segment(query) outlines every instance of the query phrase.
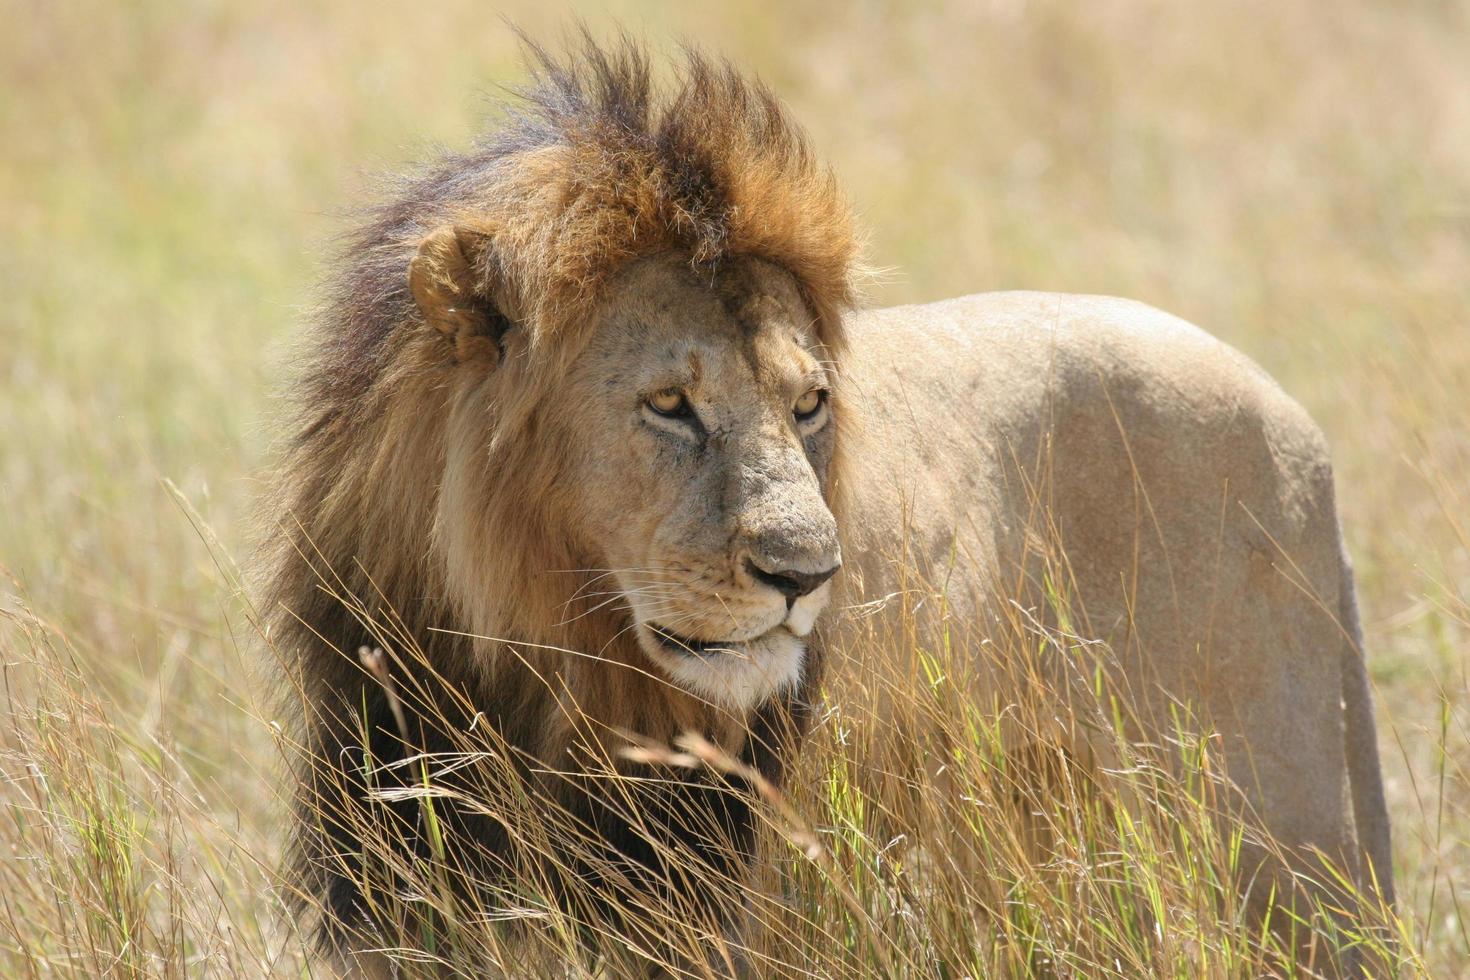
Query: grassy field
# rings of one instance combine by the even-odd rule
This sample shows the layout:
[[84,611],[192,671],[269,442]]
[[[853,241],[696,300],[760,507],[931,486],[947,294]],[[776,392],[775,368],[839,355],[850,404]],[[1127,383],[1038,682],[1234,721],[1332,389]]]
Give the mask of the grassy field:
[[[0,975],[89,976],[308,975],[302,940],[283,911],[273,873],[282,845],[281,761],[264,657],[235,570],[250,563],[252,504],[273,437],[274,399],[344,212],[369,196],[372,174],[466,142],[486,121],[487,99],[519,76],[515,38],[486,5],[202,0],[119,4],[0,0],[0,560],[0,635],[5,701],[0,728]],[[668,51],[681,36],[724,52],[770,81],[836,167],[871,234],[870,260],[887,271],[871,297],[880,305],[1008,287],[1130,295],[1193,320],[1254,356],[1312,411],[1333,443],[1342,513],[1359,574],[1395,837],[1405,975],[1470,976],[1470,250],[1470,8],[1461,2],[941,2],[922,3],[679,5],[626,2],[575,12],[527,2],[500,6],[535,35],[560,30],[579,12],[597,32],[617,21]],[[871,719],[850,718],[819,733],[790,802],[835,862],[788,869],[787,950],[815,975],[1253,975],[1268,961],[1239,946],[1243,926],[1212,920],[1194,870],[1135,827],[1129,885],[1151,896],[1164,929],[1148,930],[1076,877],[1033,875],[1003,846],[976,848],[971,865],[894,870],[864,792],[863,747],[882,737]],[[927,798],[897,816],[906,833],[956,833],[946,801]],[[986,927],[964,916],[978,904],[1011,911]],[[919,710],[964,712],[938,696]]]

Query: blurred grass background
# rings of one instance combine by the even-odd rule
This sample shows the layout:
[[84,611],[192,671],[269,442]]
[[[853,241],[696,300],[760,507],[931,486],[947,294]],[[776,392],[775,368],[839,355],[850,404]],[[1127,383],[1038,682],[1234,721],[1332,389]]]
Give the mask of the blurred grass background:
[[[250,506],[272,437],[273,392],[292,367],[290,345],[346,212],[370,197],[373,175],[466,143],[494,114],[489,100],[521,77],[516,41],[498,14],[553,40],[579,16],[598,34],[620,25],[667,52],[682,38],[723,53],[763,77],[785,98],[839,174],[871,235],[870,261],[889,271],[871,297],[883,305],[1007,287],[1100,292],[1136,297],[1195,321],[1260,360],[1322,423],[1335,449],[1341,505],[1363,595],[1404,906],[1432,976],[1470,975],[1464,890],[1470,882],[1470,25],[1464,0],[1162,2],[1026,0],[675,5],[625,1],[591,7],[443,0],[433,4],[299,0],[95,3],[0,0],[0,567],[0,611],[8,709],[47,702],[48,684],[77,683],[93,693],[115,739],[189,799],[196,826],[182,828],[178,900],[220,917],[216,954],[243,972],[297,971],[293,952],[276,962],[227,950],[273,948],[268,870],[279,848],[278,765],[247,624],[222,555],[248,559]],[[13,842],[0,856],[8,903],[51,902],[69,886]],[[12,841],[27,841],[26,764],[7,730],[4,798]],[[23,652],[42,626],[67,649],[65,677],[43,676]],[[31,942],[0,913],[0,939],[19,964]]]

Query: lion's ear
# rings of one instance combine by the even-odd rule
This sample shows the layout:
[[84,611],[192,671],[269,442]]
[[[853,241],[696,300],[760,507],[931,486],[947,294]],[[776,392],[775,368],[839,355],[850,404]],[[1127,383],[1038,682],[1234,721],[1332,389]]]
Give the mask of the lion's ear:
[[481,278],[483,252],[489,243],[488,235],[458,226],[443,226],[430,233],[423,241],[410,264],[409,281],[413,297],[425,320],[452,341],[456,362],[478,362],[490,367],[498,363],[503,353],[503,338],[512,321],[499,310]]

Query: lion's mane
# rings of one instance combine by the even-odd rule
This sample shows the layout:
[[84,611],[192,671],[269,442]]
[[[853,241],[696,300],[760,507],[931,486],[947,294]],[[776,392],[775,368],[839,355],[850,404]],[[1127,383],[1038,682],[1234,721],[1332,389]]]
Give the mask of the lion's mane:
[[[496,778],[526,774],[551,758],[559,765],[616,731],[666,739],[682,729],[729,729],[691,698],[632,665],[637,657],[613,606],[568,612],[567,595],[594,583],[565,533],[556,454],[538,426],[538,399],[586,342],[589,316],[615,272],[637,257],[675,250],[700,268],[750,255],[791,272],[829,349],[841,351],[840,313],[853,300],[854,235],[843,198],[767,88],[693,52],[667,95],[652,83],[647,57],[628,43],[607,51],[587,42],[578,54],[561,60],[531,46],[534,80],[499,128],[470,152],[446,158],[419,177],[403,180],[349,241],[293,394],[301,420],[283,454],[269,516],[274,533],[265,589],[270,643],[289,667],[301,729],[295,886],[306,904],[322,909],[328,937],[374,918],[361,835],[396,819],[408,847],[425,849],[415,804],[391,798],[424,777],[402,760],[465,751],[465,731],[489,732],[515,759],[493,779],[451,765],[442,779],[461,797],[492,790]],[[506,395],[471,413],[462,409],[477,396],[449,339],[427,327],[410,290],[409,268],[425,238],[448,223],[470,228],[487,243],[473,270],[480,299],[517,346],[498,362]],[[783,741],[800,726],[818,661],[815,655],[804,687],[735,726],[748,733],[729,743],[770,776],[779,776]],[[641,867],[657,862],[654,848],[575,780],[563,780],[547,793]],[[475,844],[481,881],[515,865],[505,827],[481,808],[446,809],[449,832]],[[692,787],[660,798],[671,815],[699,807],[747,853],[752,829],[745,804],[717,787]],[[447,569],[436,542],[450,535],[475,535],[483,568]],[[473,527],[443,527],[439,498],[447,493],[473,493],[481,520]],[[446,457],[458,451],[482,454],[472,486],[440,486]],[[382,648],[384,678],[358,659],[362,648]],[[502,642],[468,638],[470,618]],[[452,596],[477,593],[474,618]],[[456,428],[446,420],[466,417],[477,424]]]

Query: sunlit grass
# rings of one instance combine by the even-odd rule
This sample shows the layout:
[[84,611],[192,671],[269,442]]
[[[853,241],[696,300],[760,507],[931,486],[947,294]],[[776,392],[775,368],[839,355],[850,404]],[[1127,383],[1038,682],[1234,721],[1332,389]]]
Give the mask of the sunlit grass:
[[[288,338],[309,309],[324,250],[371,188],[363,175],[466,140],[484,118],[483,93],[517,77],[514,40],[483,4],[35,4],[15,0],[0,45],[0,208],[0,566],[0,653],[6,702],[0,732],[0,974],[27,976],[304,975],[304,942],[274,874],[285,842],[277,667],[256,632],[233,565],[251,561],[250,503],[271,439],[275,380],[292,367]],[[1132,295],[1192,319],[1258,358],[1322,423],[1334,448],[1341,507],[1362,590],[1399,870],[1399,954],[1409,975],[1458,976],[1470,960],[1470,691],[1466,680],[1470,633],[1470,276],[1470,26],[1461,7],[1431,3],[937,3],[912,8],[818,4],[668,7],[627,0],[612,15],[657,39],[683,32],[764,74],[808,125],[873,231],[872,261],[890,270],[872,299],[889,304],[1012,286]],[[993,706],[969,703],[949,666],[957,651],[906,649],[904,688],[856,663],[838,680],[796,776],[773,808],[751,957],[825,975],[1255,976],[1282,951],[1249,929],[1224,882],[1241,844],[1201,818],[1209,746],[1181,730],[1174,767],[1200,780],[1158,779],[1158,759],[1117,759],[1122,782],[1100,790],[1056,767],[1053,806],[1020,816]],[[511,933],[530,932],[547,959],[567,959],[577,931],[526,893],[519,923],[463,924],[484,956],[512,955]],[[1017,625],[1009,640],[1027,650],[1093,651],[1073,627],[1042,637]],[[563,26],[564,12],[526,3],[510,13],[538,33]]]

